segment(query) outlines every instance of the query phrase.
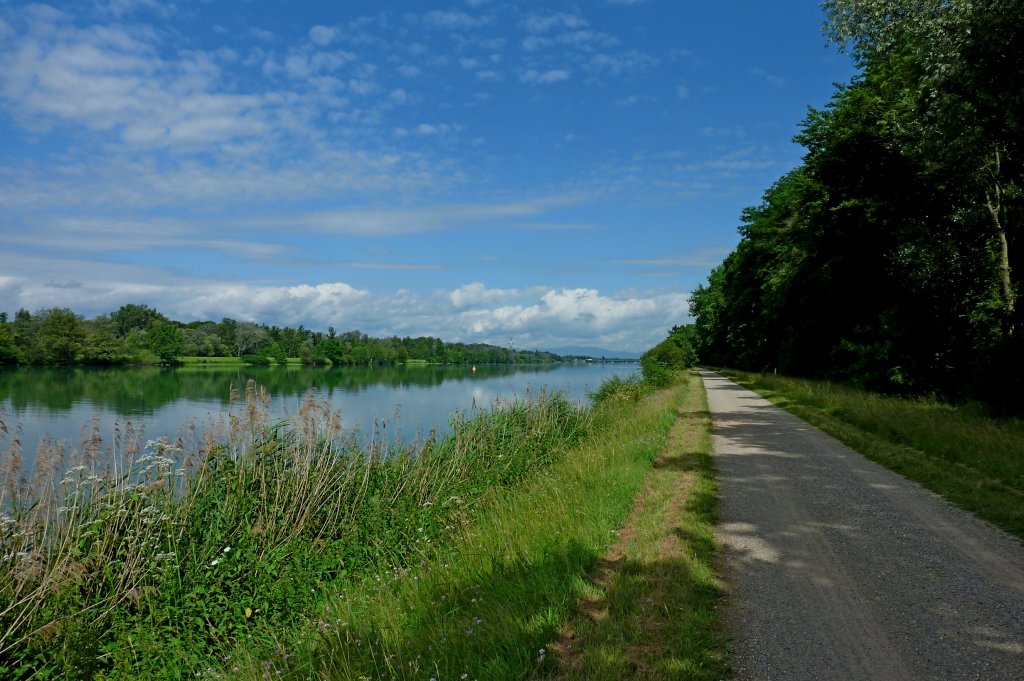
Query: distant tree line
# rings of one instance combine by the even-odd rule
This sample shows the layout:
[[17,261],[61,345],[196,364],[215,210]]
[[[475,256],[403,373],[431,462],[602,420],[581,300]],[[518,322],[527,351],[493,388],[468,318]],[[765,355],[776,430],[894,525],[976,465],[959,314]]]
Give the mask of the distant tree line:
[[839,86],[827,107],[809,112],[796,139],[806,150],[802,165],[780,178],[764,195],[762,204],[743,211],[740,244],[691,296],[696,348],[703,363],[841,379],[882,390],[941,394],[954,399],[979,399],[999,408],[1020,413],[1024,404],[1024,331],[1019,297],[1024,248],[1021,230],[1024,172],[1024,4],[1018,0],[828,0],[826,31],[833,41],[851,52],[861,70],[851,83]]
[[326,333],[303,328],[279,327],[225,318],[220,321],[178,322],[145,305],[129,304],[108,315],[101,315],[88,320],[66,308],[49,308],[32,313],[22,308],[10,320],[7,313],[0,313],[0,364],[62,365],[174,364],[182,357],[240,357],[253,364],[285,363],[290,357],[312,365],[384,365],[416,360],[439,364],[505,364],[548,363],[562,360],[559,356],[549,352],[517,350],[484,344],[447,343],[432,337],[372,338],[358,331],[337,334],[332,326]]

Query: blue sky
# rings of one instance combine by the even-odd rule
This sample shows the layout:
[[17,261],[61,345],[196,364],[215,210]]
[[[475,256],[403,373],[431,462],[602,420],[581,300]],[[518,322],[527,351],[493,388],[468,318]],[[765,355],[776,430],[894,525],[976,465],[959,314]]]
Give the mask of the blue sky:
[[234,319],[391,335],[423,335],[540,349],[584,344],[639,352],[661,340],[672,325],[687,322],[687,295],[736,244],[740,211],[801,159],[792,139],[809,105],[824,106],[835,84],[853,76],[850,60],[825,44],[817,3],[658,0],[375,2],[300,2],[119,0],[30,4],[0,0],[0,311],[68,306],[89,318],[128,303],[148,303],[176,320]]

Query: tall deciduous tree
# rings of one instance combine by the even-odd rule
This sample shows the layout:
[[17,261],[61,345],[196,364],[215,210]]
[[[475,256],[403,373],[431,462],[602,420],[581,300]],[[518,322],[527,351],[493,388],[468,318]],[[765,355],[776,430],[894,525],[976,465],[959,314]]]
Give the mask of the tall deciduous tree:
[[1024,131],[1024,71],[1021,67],[1020,45],[1024,43],[1024,5],[1018,0],[828,0],[823,4],[830,18],[826,28],[831,39],[848,48],[863,67],[898,62],[905,77],[900,103],[908,112],[893,110],[907,122],[910,142],[904,150],[925,159],[953,193],[966,192],[971,200],[963,209],[979,213],[987,220],[994,253],[1000,303],[1009,332],[1015,327],[1019,285],[1020,207],[1024,177],[1021,142]]

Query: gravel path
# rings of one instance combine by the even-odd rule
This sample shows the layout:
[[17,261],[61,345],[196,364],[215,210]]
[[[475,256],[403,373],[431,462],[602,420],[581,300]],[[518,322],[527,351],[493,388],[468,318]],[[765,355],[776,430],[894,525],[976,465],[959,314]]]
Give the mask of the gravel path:
[[1019,541],[943,501],[936,495],[884,469],[751,392],[711,372],[702,372],[714,425],[714,448],[720,479],[720,523],[718,531],[728,598],[723,617],[731,642],[733,668],[737,679],[893,680],[934,679],[1024,680],[1024,548]]

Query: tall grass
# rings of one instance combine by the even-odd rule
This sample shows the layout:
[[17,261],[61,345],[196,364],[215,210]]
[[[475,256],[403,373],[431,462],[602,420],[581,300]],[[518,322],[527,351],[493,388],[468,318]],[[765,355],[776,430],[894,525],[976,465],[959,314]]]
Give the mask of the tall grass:
[[430,437],[417,447],[391,442],[377,430],[367,446],[358,445],[358,434],[340,432],[340,416],[310,394],[291,422],[268,423],[265,395],[250,381],[241,414],[214,428],[188,430],[179,439],[143,442],[128,428],[105,450],[96,423],[80,450],[68,451],[59,443],[43,441],[37,453],[35,470],[25,477],[20,470],[20,437],[16,428],[9,435],[0,474],[0,674],[5,678],[179,678],[232,670],[247,656],[266,657],[287,632],[302,628],[308,614],[318,611],[326,592],[373,575],[409,569],[476,514],[492,487],[512,487],[552,465],[562,451],[589,432],[591,415],[558,395],[540,394],[475,416],[455,418],[445,439]]
[[941,494],[955,503],[1024,539],[1024,421],[1012,418],[991,418],[977,405],[952,405],[929,398],[912,399],[883,396],[837,384],[771,375],[728,371],[723,373],[757,391],[804,419],[824,429],[871,458]]
[[548,648],[590,587],[586,575],[603,553],[633,503],[634,494],[664,443],[680,400],[679,391],[653,393],[640,400],[607,404],[596,411],[593,434],[542,472],[513,487],[496,490],[474,522],[465,524],[440,551],[402,569],[392,569],[351,584],[312,619],[312,634],[282,641],[280,655],[247,668],[247,678],[282,675],[294,679],[484,679],[498,681],[556,672],[557,663]]
[[559,658],[559,672],[552,677],[564,681],[621,681],[637,679],[721,679],[727,677],[725,642],[719,633],[716,613],[721,591],[714,568],[716,554],[714,527],[716,521],[717,489],[711,450],[711,422],[702,381],[692,379],[680,388],[684,397],[668,439],[636,495],[630,515],[590,577],[592,587],[576,613],[561,630],[557,644],[552,646]]

